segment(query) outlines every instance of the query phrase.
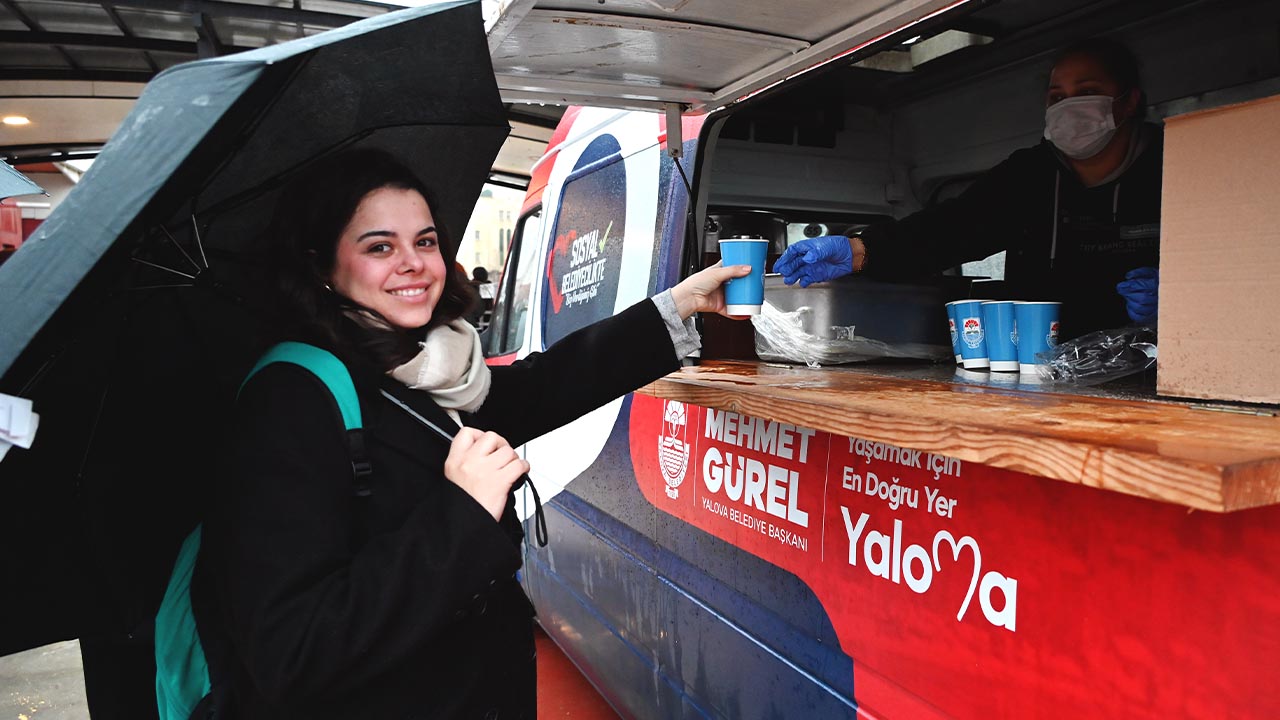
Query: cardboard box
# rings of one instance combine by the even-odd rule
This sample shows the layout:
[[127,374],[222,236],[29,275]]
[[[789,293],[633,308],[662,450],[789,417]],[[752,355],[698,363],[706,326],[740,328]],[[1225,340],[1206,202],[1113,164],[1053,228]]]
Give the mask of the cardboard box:
[[1168,118],[1166,126],[1163,178],[1160,278],[1158,392],[1163,395],[1261,403],[1280,403],[1280,95],[1255,101]]

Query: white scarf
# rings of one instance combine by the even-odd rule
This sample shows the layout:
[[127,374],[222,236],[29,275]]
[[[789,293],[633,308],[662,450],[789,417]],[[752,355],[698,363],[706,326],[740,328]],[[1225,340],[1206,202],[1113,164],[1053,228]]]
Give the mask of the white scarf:
[[391,371],[393,377],[411,388],[428,392],[434,401],[457,421],[457,411],[474,412],[482,405],[490,388],[491,378],[489,369],[485,362],[477,329],[461,319],[456,319],[446,325],[439,326],[429,331],[424,342],[420,343],[421,350],[413,359]]

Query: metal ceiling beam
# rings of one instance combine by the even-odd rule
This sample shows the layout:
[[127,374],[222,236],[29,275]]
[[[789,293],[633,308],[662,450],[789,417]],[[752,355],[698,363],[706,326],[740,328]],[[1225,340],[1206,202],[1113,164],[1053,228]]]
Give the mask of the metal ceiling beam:
[[58,81],[62,80],[145,83],[154,77],[155,73],[147,71],[121,70],[101,70],[61,68],[33,68],[31,69],[0,69],[0,80],[43,80]]
[[[0,31],[0,44],[19,45],[53,45],[77,47],[112,48],[193,55],[197,54],[198,46],[196,42],[169,40],[113,35],[24,31]],[[244,51],[252,48],[220,46],[224,53]]]
[[70,143],[21,144],[0,146],[0,155],[10,164],[24,164],[55,161],[64,161],[69,159],[88,158],[96,156],[102,147],[102,142],[72,142]]
[[197,48],[197,56],[201,59],[212,57],[216,57],[227,54],[227,48],[223,45],[211,18],[208,14],[201,12],[193,15],[192,20],[198,39],[196,44]]
[[104,4],[119,8],[133,8],[190,14],[201,13],[217,18],[235,18],[286,23],[303,23],[317,26],[338,27],[361,19],[365,16],[303,10],[290,7],[271,6],[213,0],[104,0]]
[[42,26],[28,15],[12,0],[0,0],[0,4],[31,30],[43,30]]
[[[29,16],[12,0],[0,0],[0,3],[32,31],[39,32],[43,32],[43,26],[38,22]],[[58,45],[53,45],[53,49],[60,55],[65,63],[73,70],[77,70],[81,69],[77,61],[62,47]]]
[[[104,3],[100,3],[108,16],[125,37],[135,37],[136,35],[115,9],[109,5]],[[160,69],[158,65],[149,52],[144,50],[142,53],[144,60],[153,73],[158,73]]]

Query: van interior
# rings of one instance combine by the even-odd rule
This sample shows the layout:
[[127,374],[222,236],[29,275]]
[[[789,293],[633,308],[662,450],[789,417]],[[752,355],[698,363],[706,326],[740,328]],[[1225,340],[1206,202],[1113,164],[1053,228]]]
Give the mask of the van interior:
[[[716,238],[744,234],[771,238],[770,264],[789,244],[806,237],[851,233],[876,220],[901,217],[958,195],[977,176],[1019,149],[1039,143],[1044,128],[1044,99],[1049,70],[1057,53],[1073,42],[1095,36],[1113,37],[1130,47],[1140,64],[1148,122],[1160,123],[1165,117],[1280,93],[1280,4],[1270,0],[1038,0],[968,3],[867,50],[863,50],[720,112],[706,123],[697,177],[697,224],[703,229],[702,264],[718,260]],[[712,318],[707,324],[704,357],[755,359],[749,327]],[[946,274],[1001,281],[1004,273],[1003,253],[956,267]]]

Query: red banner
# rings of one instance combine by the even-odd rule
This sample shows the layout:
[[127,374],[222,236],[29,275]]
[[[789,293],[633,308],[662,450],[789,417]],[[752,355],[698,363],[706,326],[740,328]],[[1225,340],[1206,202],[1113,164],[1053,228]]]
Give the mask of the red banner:
[[1274,662],[1280,651],[1280,532],[1280,507],[1217,515],[960,461],[955,459],[635,394],[631,414],[631,453],[640,489],[655,506],[803,579],[822,602],[854,666],[856,699],[865,713],[883,717],[1280,717],[1280,694],[1273,691]]

